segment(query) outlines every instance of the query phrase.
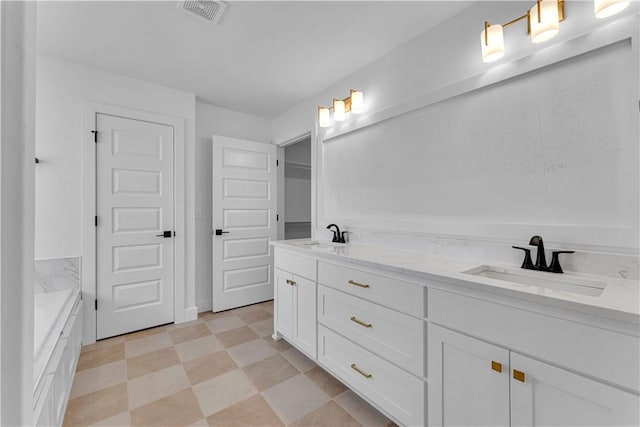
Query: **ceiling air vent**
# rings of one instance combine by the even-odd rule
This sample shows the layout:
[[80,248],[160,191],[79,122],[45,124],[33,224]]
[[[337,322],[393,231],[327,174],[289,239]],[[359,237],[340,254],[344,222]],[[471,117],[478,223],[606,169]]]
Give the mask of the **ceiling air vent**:
[[217,23],[220,21],[221,17],[227,6],[227,3],[223,1],[205,0],[179,0],[177,7],[180,9],[210,23]]

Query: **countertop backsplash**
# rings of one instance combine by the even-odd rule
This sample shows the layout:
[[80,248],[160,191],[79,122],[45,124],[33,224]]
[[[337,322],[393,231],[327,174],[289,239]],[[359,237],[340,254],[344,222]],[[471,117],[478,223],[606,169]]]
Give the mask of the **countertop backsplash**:
[[63,258],[36,260],[34,264],[35,274],[35,294],[45,293],[71,289],[79,287],[81,263],[80,257],[70,257],[68,258]]

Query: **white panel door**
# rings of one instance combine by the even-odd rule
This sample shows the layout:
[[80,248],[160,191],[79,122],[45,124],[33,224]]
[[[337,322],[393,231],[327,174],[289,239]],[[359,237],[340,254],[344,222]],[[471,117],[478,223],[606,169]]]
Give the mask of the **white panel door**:
[[511,385],[511,420],[513,426],[638,426],[640,422],[639,396],[576,374],[532,359],[511,351],[511,368],[523,373],[516,380],[512,374]]
[[429,380],[428,407],[429,425],[434,426],[510,426],[509,407],[509,351],[505,349],[486,343],[432,324],[429,329],[429,340],[430,356],[428,362]]
[[[173,213],[174,209],[173,180],[173,166],[174,132],[171,126],[106,115],[97,114],[98,141],[97,146],[97,212],[98,216],[97,237],[97,340],[174,321],[174,272]],[[163,236],[164,231],[170,231],[168,238]]]
[[273,256],[268,242],[277,238],[276,210],[277,206],[276,193],[276,146],[267,144],[218,136],[213,136],[212,188],[213,260],[213,311],[219,311],[268,300],[273,298]]

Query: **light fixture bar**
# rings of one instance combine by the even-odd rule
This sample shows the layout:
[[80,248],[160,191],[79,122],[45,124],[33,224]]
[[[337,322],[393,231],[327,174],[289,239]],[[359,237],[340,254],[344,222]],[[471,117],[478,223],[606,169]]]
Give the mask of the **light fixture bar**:
[[330,118],[330,111],[333,111],[333,119],[336,121],[343,121],[346,117],[346,113],[351,112],[355,114],[363,112],[364,108],[364,100],[363,93],[351,88],[349,96],[343,99],[336,99],[334,98],[330,107],[326,107],[318,106],[318,122],[320,127],[326,127],[330,126],[331,119]]

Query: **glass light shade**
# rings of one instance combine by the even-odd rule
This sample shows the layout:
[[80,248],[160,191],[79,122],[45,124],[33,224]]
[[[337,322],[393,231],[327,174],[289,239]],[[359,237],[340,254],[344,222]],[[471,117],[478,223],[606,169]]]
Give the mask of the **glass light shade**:
[[630,1],[626,0],[594,0],[594,7],[595,17],[599,19],[606,18],[616,14],[620,12],[629,6]]
[[540,17],[538,13],[538,3],[535,4],[530,11],[529,17],[530,21],[531,38],[533,43],[540,43],[549,40],[558,34],[559,30],[559,21],[558,4],[557,0],[543,0],[539,3],[540,7]]
[[318,118],[319,126],[322,127],[329,127],[331,123],[330,114],[329,108],[323,107],[319,107],[318,110]]
[[364,104],[363,93],[359,91],[352,91],[350,96],[351,100],[351,112],[354,113],[362,113],[364,109]]
[[341,121],[345,120],[346,115],[345,110],[345,102],[342,100],[338,100],[334,99],[333,103],[334,115],[334,120],[337,121]]
[[483,62],[488,63],[500,59],[504,54],[504,42],[503,29],[502,25],[497,24],[487,27],[487,36],[485,39],[485,29],[481,33],[481,42]]

